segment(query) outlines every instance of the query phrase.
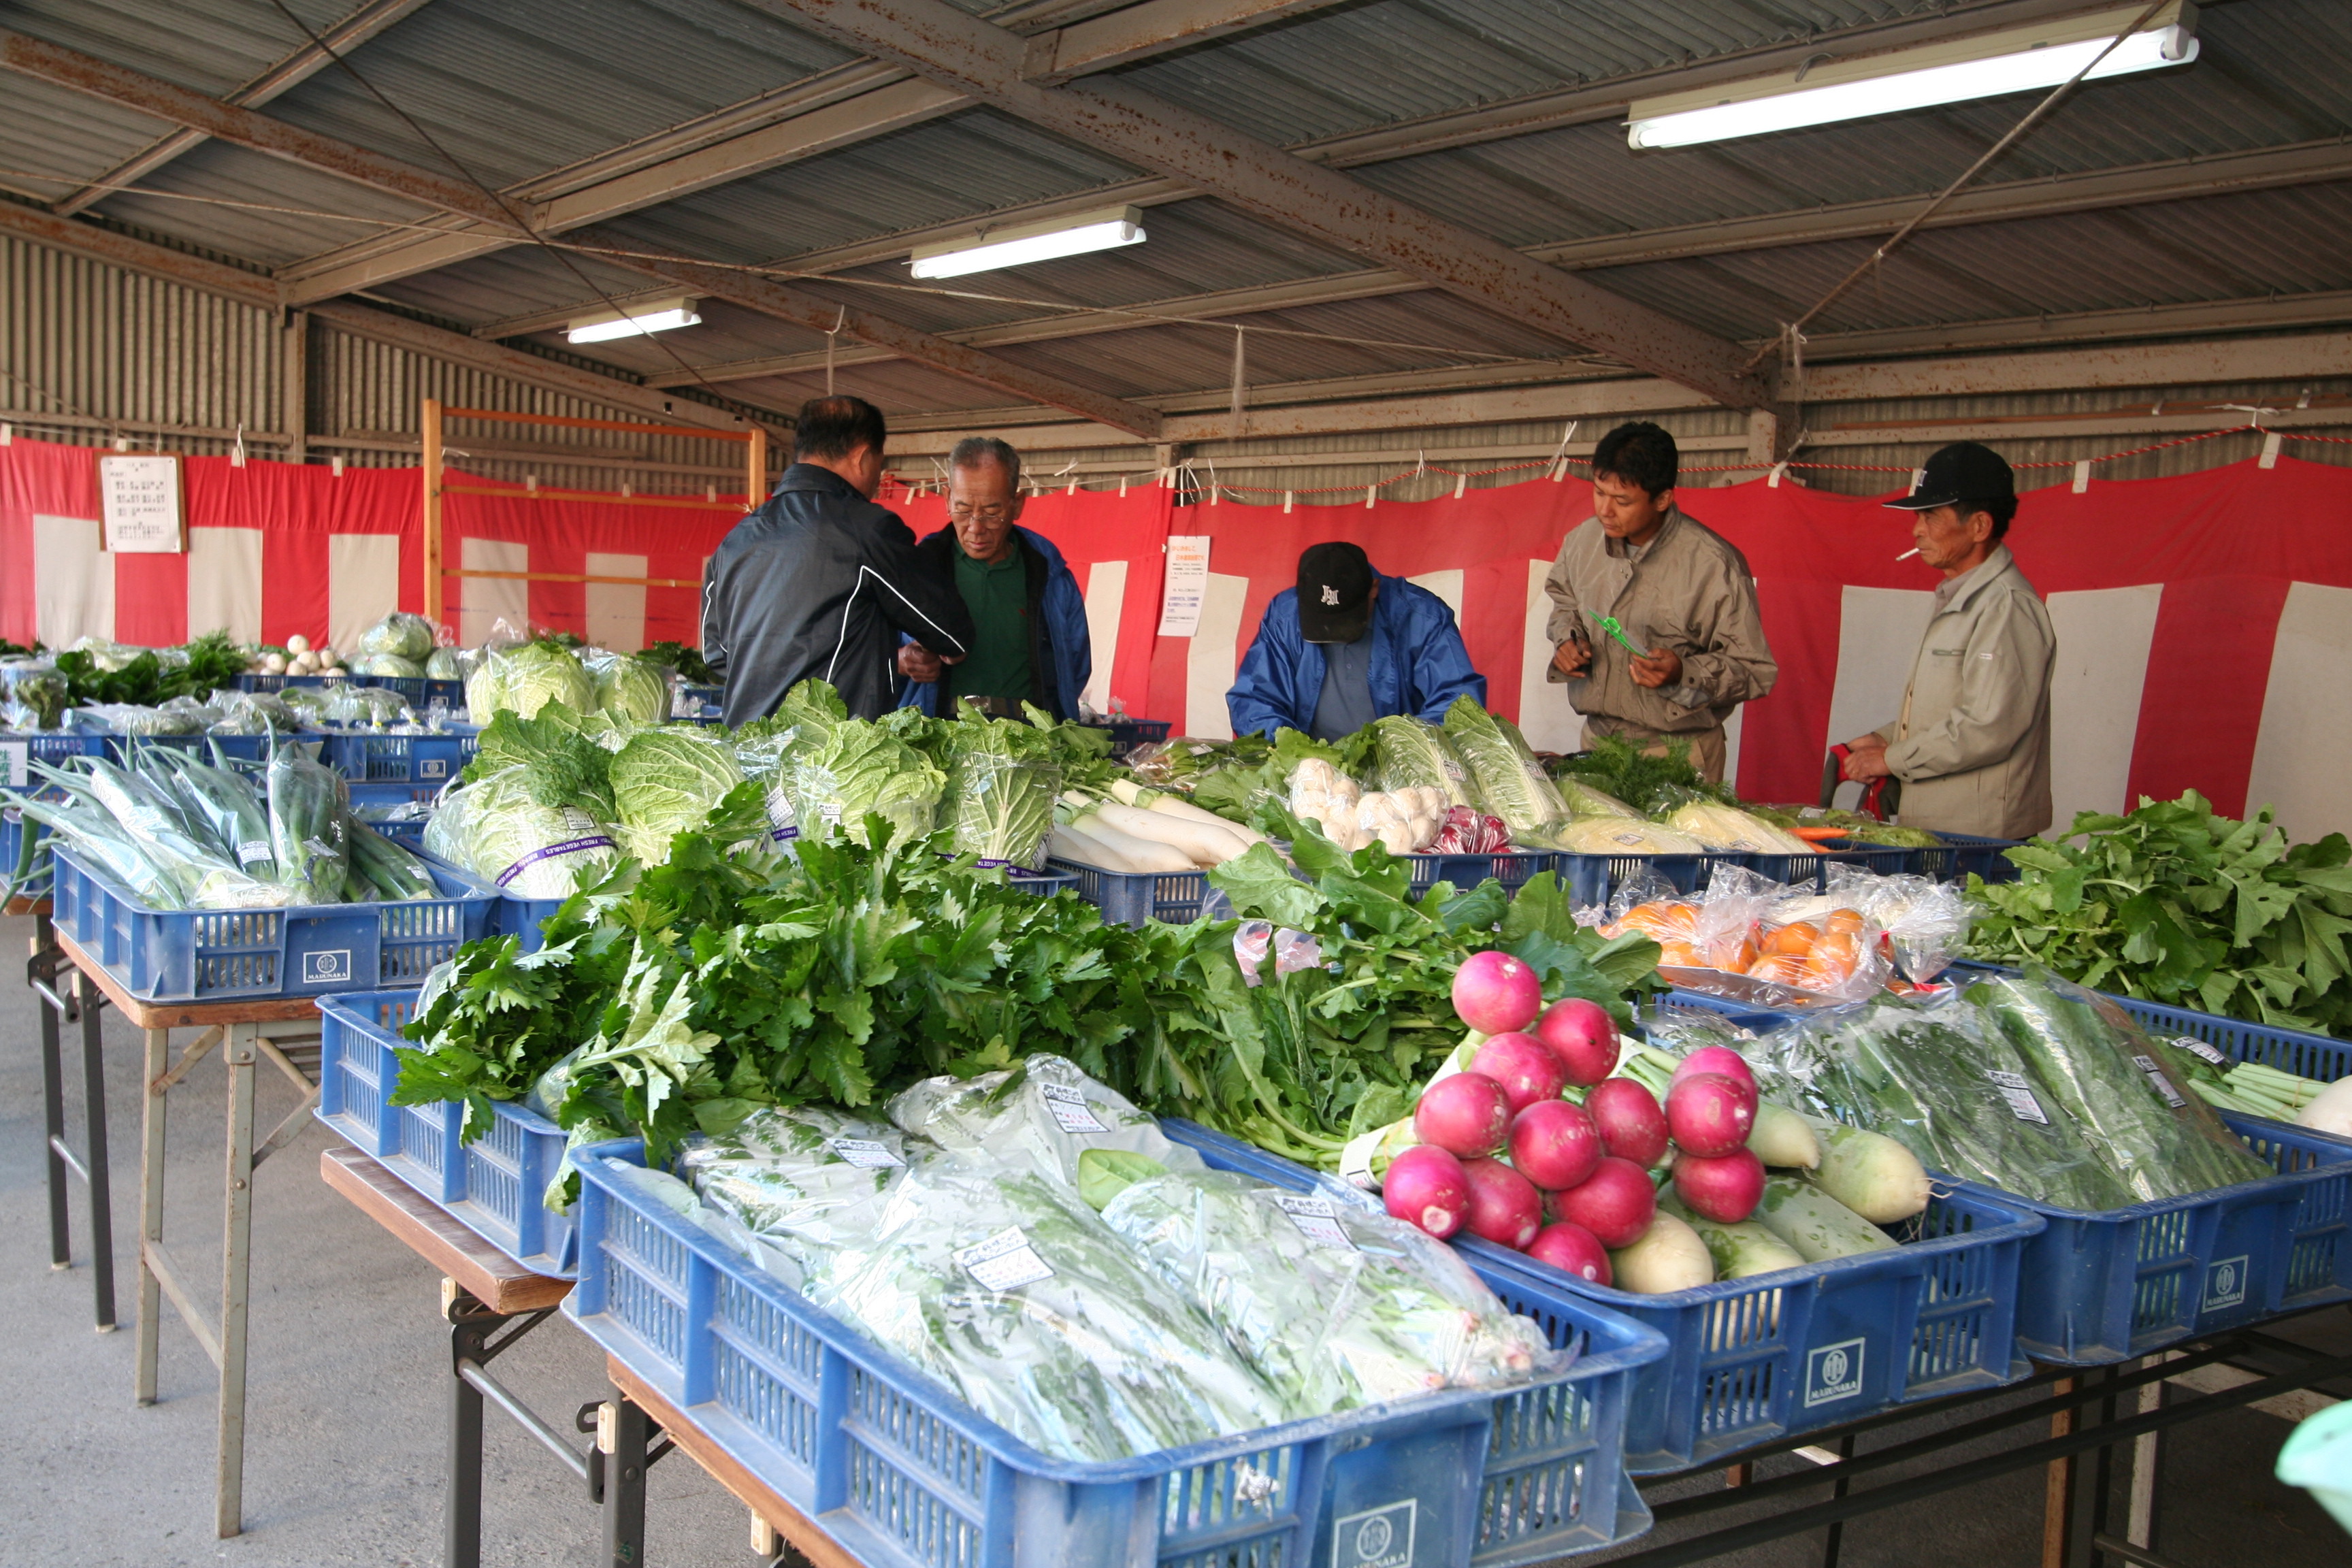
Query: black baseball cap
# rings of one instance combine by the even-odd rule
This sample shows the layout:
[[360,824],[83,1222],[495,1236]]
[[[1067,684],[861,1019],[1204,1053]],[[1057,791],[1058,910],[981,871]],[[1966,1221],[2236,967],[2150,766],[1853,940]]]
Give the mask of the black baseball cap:
[[2008,462],[1989,447],[1976,442],[1958,442],[1940,448],[1928,458],[1911,495],[1885,503],[1892,508],[1919,511],[1965,501],[1988,502],[2015,497],[2013,472]]
[[1370,627],[1371,594],[1376,575],[1362,548],[1349,542],[1327,542],[1310,546],[1300,555],[1297,587],[1298,614],[1303,639],[1316,643],[1352,643],[1362,637]]

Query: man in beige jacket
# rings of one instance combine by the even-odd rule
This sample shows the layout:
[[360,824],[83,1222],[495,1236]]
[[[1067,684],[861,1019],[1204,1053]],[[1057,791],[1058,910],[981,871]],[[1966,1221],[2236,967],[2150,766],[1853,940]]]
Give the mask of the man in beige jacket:
[[[1727,756],[1724,724],[1738,703],[1766,696],[1775,684],[1778,670],[1762,632],[1752,574],[1739,551],[1675,505],[1678,453],[1671,435],[1653,423],[1622,425],[1599,442],[1593,460],[1594,516],[1568,533],[1545,583],[1554,605],[1546,631],[1556,648],[1547,679],[1568,684],[1570,702],[1585,719],[1585,739],[1619,736],[1654,754],[1675,741],[1687,742],[1692,761],[1710,782],[1722,779]],[[1614,618],[1631,649],[1600,625],[1601,616]]]
[[2047,829],[2052,819],[2050,691],[2056,641],[2046,608],[2001,542],[2018,506],[2010,465],[1988,447],[1966,441],[1944,447],[1930,458],[1912,495],[1888,504],[1912,511],[1919,558],[1943,575],[1896,722],[1849,742],[1843,775],[1857,782],[1890,775],[1903,782],[1899,819],[1905,826],[2009,838],[2026,838]]

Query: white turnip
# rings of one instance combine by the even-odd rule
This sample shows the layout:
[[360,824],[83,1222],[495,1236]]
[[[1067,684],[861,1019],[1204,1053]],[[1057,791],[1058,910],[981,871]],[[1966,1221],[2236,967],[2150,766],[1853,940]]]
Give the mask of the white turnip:
[[1493,1154],[1505,1146],[1513,1111],[1502,1085],[1480,1073],[1465,1072],[1437,1080],[1423,1091],[1413,1115],[1413,1130],[1420,1140],[1466,1160]]
[[1590,1176],[1575,1187],[1549,1194],[1546,1209],[1551,1219],[1580,1225],[1612,1250],[1631,1245],[1650,1225],[1655,1211],[1655,1189],[1646,1171],[1629,1161],[1613,1156],[1601,1159]]
[[1668,1127],[1674,1142],[1687,1154],[1719,1157],[1745,1146],[1754,1125],[1758,1102],[1753,1089],[1719,1074],[1697,1073],[1669,1088],[1664,1107]]
[[1613,1274],[1607,1252],[1590,1231],[1571,1222],[1556,1222],[1543,1227],[1526,1249],[1529,1257],[1570,1275],[1604,1287],[1612,1286]]
[[1676,1194],[1696,1214],[1724,1224],[1736,1224],[1748,1218],[1761,1199],[1765,1180],[1764,1167],[1751,1151],[1740,1148],[1718,1156],[1702,1156],[1686,1153],[1676,1160],[1672,1178]]
[[1654,1095],[1643,1085],[1632,1078],[1607,1079],[1591,1088],[1583,1105],[1596,1124],[1609,1153],[1644,1168],[1655,1165],[1668,1152],[1669,1130],[1665,1115]]
[[1573,1188],[1589,1178],[1606,1152],[1597,1128],[1586,1110],[1564,1100],[1549,1100],[1528,1105],[1516,1116],[1509,1132],[1510,1163],[1539,1188],[1553,1191]]
[[1466,1026],[1484,1034],[1494,1035],[1524,1030],[1535,1020],[1542,1005],[1538,980],[1531,967],[1507,952],[1491,949],[1472,954],[1458,969],[1452,986],[1452,1000],[1458,1016]]
[[1526,1177],[1496,1159],[1475,1159],[1464,1162],[1463,1168],[1469,1184],[1469,1202],[1465,1227],[1470,1233],[1515,1250],[1523,1250],[1539,1232],[1544,1220],[1541,1195]]
[[1424,1144],[1403,1150],[1390,1163],[1382,1182],[1382,1194],[1387,1212],[1442,1240],[1460,1231],[1469,1210],[1470,1190],[1468,1180],[1458,1159],[1442,1149]]
[[1612,1248],[1611,1259],[1616,1288],[1633,1292],[1658,1295],[1674,1293],[1707,1285],[1715,1280],[1713,1260],[1705,1243],[1688,1224],[1669,1214],[1659,1213],[1643,1234],[1622,1248]]
[[1476,1047],[1468,1070],[1491,1078],[1503,1086],[1514,1114],[1537,1102],[1559,1100],[1567,1077],[1559,1058],[1532,1035],[1514,1032],[1491,1036]]

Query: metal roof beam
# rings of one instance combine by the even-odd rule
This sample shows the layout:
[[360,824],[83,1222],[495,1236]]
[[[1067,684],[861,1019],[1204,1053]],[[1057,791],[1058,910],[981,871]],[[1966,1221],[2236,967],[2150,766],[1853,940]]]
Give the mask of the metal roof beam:
[[79,219],[61,217],[45,210],[10,201],[0,201],[0,232],[56,249],[184,286],[260,309],[276,310],[282,303],[278,285],[268,274],[245,270],[213,259],[162,246]]
[[1049,89],[1024,79],[1024,44],[1018,37],[939,0],[754,0],[764,11],[850,43],[1025,120],[1172,179],[1182,180],[1255,216],[1381,262],[1566,342],[1583,343],[1738,407],[1768,402],[1763,378],[1746,369],[1737,345],[1530,258],[1500,241],[1437,217],[1335,170],[1311,163],[1210,119],[1145,93],[1124,79]]
[[[306,43],[263,74],[227,94],[224,101],[242,107],[259,108],[332,63],[333,57],[369,40],[425,5],[430,0],[369,0],[320,36],[320,43]],[[163,137],[54,205],[51,210],[60,216],[72,216],[112,194],[113,188],[142,178],[208,139],[201,130],[183,129]]]
[[[326,172],[522,239],[530,235],[499,199],[475,186],[334,138],[327,137],[58,46],[0,29],[0,67],[76,89],[118,105],[203,130],[219,139]],[[746,274],[679,257],[656,259],[611,258],[611,264],[817,331],[836,329],[904,358],[1144,437],[1156,433],[1160,416],[1151,410],[1003,361],[887,318]]]
[[[564,232],[930,121],[971,105],[974,100],[889,64],[860,59],[515,187],[506,194],[534,207],[534,227],[545,234]],[[1329,5],[1339,0],[1148,0],[1030,36],[1030,45],[1055,80],[1114,68]],[[455,226],[446,235],[401,234],[357,241],[285,270],[289,294],[299,302],[373,286],[502,248],[510,242],[493,233]],[[1024,5],[996,13],[1000,20],[1025,32],[1024,21],[1050,21],[1057,7]]]

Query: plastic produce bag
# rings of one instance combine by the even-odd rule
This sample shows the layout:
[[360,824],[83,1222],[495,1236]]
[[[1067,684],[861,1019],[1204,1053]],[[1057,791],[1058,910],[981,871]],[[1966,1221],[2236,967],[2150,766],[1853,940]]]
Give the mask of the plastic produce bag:
[[[371,656],[393,656],[420,668],[405,673],[421,673],[421,664],[434,652],[436,639],[432,623],[417,614],[394,611],[361,632],[348,652],[363,659]],[[355,663],[352,668],[355,673],[397,673],[394,671],[367,671]]]
[[866,819],[873,815],[888,823],[894,843],[931,834],[948,777],[921,752],[875,723],[842,722],[812,752],[797,759],[788,792],[802,837],[829,837],[837,832],[860,844],[868,843]]
[[918,1163],[893,1180],[871,1244],[842,1252],[808,1282],[808,1297],[902,1356],[982,1415],[1047,1454],[1087,1461],[1122,1458],[1279,1424],[1291,1414],[1283,1400],[1192,1306],[1140,1263],[1129,1245],[1068,1187],[1045,1176],[981,1169],[950,1159]]
[[1486,710],[1468,696],[1457,698],[1445,715],[1444,729],[1472,774],[1486,810],[1505,819],[1515,837],[1541,839],[1548,828],[1570,816],[1565,802],[1514,723]]
[[1433,787],[1444,792],[1445,806],[1479,808],[1481,803],[1470,770],[1442,727],[1405,715],[1392,715],[1374,721],[1372,780],[1380,790],[1392,793],[1406,788]]
[[2109,1167],[2138,1200],[2181,1196],[2272,1176],[2275,1169],[2248,1149],[2188,1085],[2190,1074],[2170,1046],[2148,1038],[2126,1016],[2095,994],[2042,970],[2025,975],[1979,980],[1963,993],[2027,1063],[2040,1089],[2105,1150]]
[[941,825],[949,831],[955,852],[977,856],[983,866],[1044,870],[1062,775],[1056,766],[958,743],[940,812]]
[[340,775],[291,745],[274,750],[266,772],[270,838],[278,882],[302,905],[341,902],[349,869],[348,792]]
[[1734,806],[1704,798],[1689,798],[1675,806],[1663,817],[1666,826],[1698,841],[1706,849],[1724,852],[1784,854],[1814,853],[1813,847],[1765,821]]
[[144,736],[201,734],[208,721],[201,710],[193,711],[187,708],[149,707],[131,704],[94,704],[73,710],[84,718],[119,734]]
[[1965,948],[1974,911],[1958,885],[1915,875],[1877,876],[1848,863],[1832,862],[1827,869],[1826,885],[1831,897],[1858,908],[1886,937],[1899,972],[1916,985],[1935,981]]
[[53,663],[44,658],[16,658],[0,660],[0,727],[16,730],[57,730],[64,721],[69,697],[68,685]]
[[595,708],[635,725],[657,725],[669,716],[669,686],[662,669],[637,658],[603,650],[590,650],[582,660],[593,684]]
[[695,726],[666,726],[636,731],[621,746],[611,763],[611,781],[618,815],[616,826],[620,849],[646,865],[666,862],[674,835],[700,827],[723,797],[744,780],[731,748],[713,733]]
[[1639,819],[1640,814],[1622,799],[1572,774],[1564,774],[1555,782],[1571,817],[1611,816]]
[[577,714],[596,710],[594,684],[578,659],[568,651],[551,643],[531,642],[506,647],[487,646],[481,663],[467,681],[467,708],[476,721],[487,723],[490,715],[504,707],[530,718],[549,702],[560,701]]
[[1405,1223],[1343,1198],[1286,1192],[1233,1173],[1197,1171],[1151,1177],[1128,1185],[1103,1208],[1104,1223],[1130,1244],[1145,1266],[1208,1317],[1285,1400],[1294,1419],[1310,1417],[1451,1387],[1482,1387],[1507,1382],[1559,1362],[1534,1321],[1510,1313],[1450,1247]]
[[418,679],[425,677],[424,667],[420,661],[393,653],[362,653],[354,656],[348,668],[352,674],[369,677]]
[[1201,1170],[1199,1154],[1170,1141],[1160,1131],[1157,1121],[1062,1057],[1039,1054],[1009,1069],[964,1079],[939,1076],[918,1083],[891,1100],[887,1111],[892,1123],[910,1137],[928,1140],[959,1161],[982,1169],[1037,1173],[1076,1189],[1080,1156],[1088,1150],[1113,1150],[1144,1156],[1171,1170]]
[[429,868],[408,849],[353,816],[346,821],[349,864],[345,892],[352,901],[410,901],[440,898],[441,893]]
[[604,879],[620,858],[609,826],[580,808],[543,806],[530,795],[519,766],[500,770],[475,783],[453,787],[442,795],[440,808],[425,827],[425,845],[427,852],[489,881],[513,897],[530,900],[562,899]]
[[800,1289],[843,1247],[869,1244],[883,1215],[882,1199],[890,1183],[909,1163],[907,1142],[896,1128],[820,1107],[764,1107],[752,1110],[732,1131],[721,1136],[698,1134],[686,1139],[675,1164],[709,1208],[737,1223],[757,1247],[746,1253]]
[[1698,854],[1707,847],[1694,837],[1671,827],[1628,816],[1604,814],[1577,816],[1556,826],[1548,841],[1571,853],[1621,856],[1639,854]]
[[276,693],[224,691],[215,694],[212,704],[216,715],[206,728],[210,734],[248,735],[295,731],[302,723],[294,708]]
[[1510,847],[1510,831],[1502,819],[1468,807],[1457,806],[1447,809],[1430,845],[1430,852],[1442,854],[1494,853],[1507,851]]

